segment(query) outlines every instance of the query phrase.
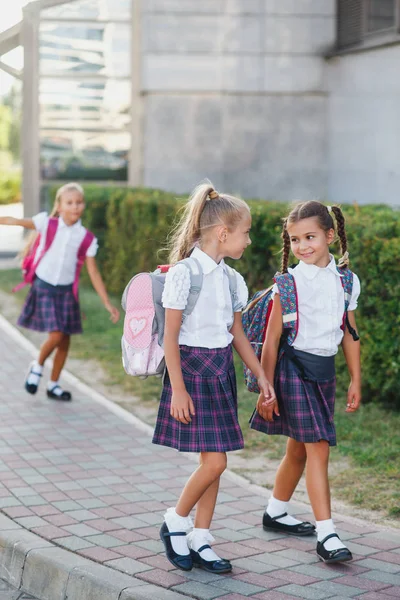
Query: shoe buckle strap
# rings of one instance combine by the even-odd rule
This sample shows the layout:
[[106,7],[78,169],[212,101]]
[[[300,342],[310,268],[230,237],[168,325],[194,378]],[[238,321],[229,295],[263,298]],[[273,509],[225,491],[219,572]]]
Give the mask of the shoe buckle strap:
[[340,541],[340,539],[337,533],[332,533],[328,535],[320,542],[323,546],[325,543],[325,542],[334,537],[338,538]]
[[286,512],[282,514],[274,517],[270,517],[272,521],[276,521],[280,519],[281,518],[288,516],[288,513]]
[[204,550],[207,549],[211,549],[211,548],[208,544],[204,544],[204,545],[200,547],[197,551],[199,554]]
[[178,536],[186,536],[186,533],[184,532],[164,532],[163,535],[167,537]]

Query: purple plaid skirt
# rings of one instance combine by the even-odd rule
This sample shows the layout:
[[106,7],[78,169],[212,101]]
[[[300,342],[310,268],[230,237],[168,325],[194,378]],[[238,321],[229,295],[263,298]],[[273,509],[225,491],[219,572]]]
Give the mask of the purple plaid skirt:
[[250,420],[250,427],[270,435],[284,435],[300,442],[311,443],[323,440],[328,441],[330,446],[336,446],[336,434],[334,422],[334,408],[336,385],[336,377],[323,381],[312,381],[308,379],[302,379],[295,365],[284,353],[280,359],[276,368],[274,381],[276,394],[278,401],[280,416],[274,415],[274,422],[266,422],[255,409]]
[[174,448],[183,452],[222,452],[240,449],[244,446],[243,438],[238,420],[236,379],[231,345],[225,348],[210,349],[197,347],[180,346],[181,366],[185,386],[193,401],[196,413],[189,424],[180,423],[170,415],[172,392],[168,371],[165,375],[159,410],[153,439],[153,443]]
[[52,332],[59,331],[66,334],[75,334],[82,333],[81,317],[79,304],[74,297],[72,289],[72,285],[66,285],[54,286],[37,278],[36,277],[27,296],[20,316],[17,322],[17,324],[26,328],[42,332]]

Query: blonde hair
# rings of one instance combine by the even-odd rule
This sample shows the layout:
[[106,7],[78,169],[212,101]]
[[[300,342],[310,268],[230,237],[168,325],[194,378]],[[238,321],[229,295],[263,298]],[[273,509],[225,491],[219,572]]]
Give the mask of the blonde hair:
[[[62,186],[57,190],[53,207],[48,217],[59,218],[59,209],[62,196],[65,192],[70,191],[77,191],[84,199],[84,191],[81,185],[75,182],[70,182]],[[27,241],[21,253],[21,257],[23,258],[29,254],[31,248],[35,242],[38,235],[39,235],[37,231],[33,231],[28,237]]]
[[210,181],[199,185],[195,188],[183,210],[182,216],[171,236],[169,244],[169,260],[173,264],[189,256],[196,243],[200,242],[205,231],[219,224],[224,225],[231,230],[235,228],[243,217],[243,213],[251,211],[245,201],[236,197],[218,193]]

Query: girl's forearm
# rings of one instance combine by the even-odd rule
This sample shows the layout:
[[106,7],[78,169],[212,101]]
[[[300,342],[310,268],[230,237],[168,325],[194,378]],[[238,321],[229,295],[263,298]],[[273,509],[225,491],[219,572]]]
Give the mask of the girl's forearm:
[[235,335],[233,342],[233,346],[239,355],[242,360],[257,378],[261,377],[262,372],[262,368],[249,341],[244,333],[240,333]]
[[102,278],[99,271],[89,270],[89,274],[93,287],[99,296],[102,301],[104,306],[106,307],[110,305],[110,302],[106,288]]
[[173,391],[186,391],[186,387],[183,378],[182,374],[180,353],[178,341],[177,339],[169,339],[172,337],[165,334],[164,341],[164,347],[166,364],[168,371],[168,373]]
[[35,227],[34,223],[32,219],[20,219],[12,217],[6,216],[4,217],[0,217],[0,225],[20,226],[29,229],[35,229]]
[[344,337],[342,345],[345,358],[350,376],[354,383],[361,383],[361,368],[360,345],[360,341],[354,341],[349,334]]

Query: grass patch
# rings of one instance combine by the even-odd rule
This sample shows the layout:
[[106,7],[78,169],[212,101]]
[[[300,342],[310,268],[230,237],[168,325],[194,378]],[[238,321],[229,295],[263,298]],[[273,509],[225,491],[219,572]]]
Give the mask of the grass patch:
[[[345,461],[349,466],[332,477],[332,491],[334,496],[365,509],[382,510],[393,519],[400,520],[400,474],[398,464],[400,452],[400,414],[373,403],[363,405],[355,415],[345,414],[345,398],[338,396],[335,419],[339,447],[332,449],[332,461],[340,464]],[[160,395],[161,381],[153,377],[143,381],[126,375],[122,367],[120,343],[122,328],[122,318],[116,326],[111,323],[97,295],[92,288],[82,286],[81,293],[82,308],[87,317],[84,321],[84,336],[73,336],[71,356],[82,359],[97,359],[107,375],[107,384],[121,386],[127,395],[139,396],[143,402],[157,404]],[[281,458],[287,439],[279,436],[267,436],[249,429],[248,422],[254,408],[256,395],[248,392],[244,385],[240,360],[236,356],[235,361],[238,378],[239,416],[245,439],[245,456],[263,453],[266,459]],[[0,271],[0,289],[10,294],[12,287],[21,280],[20,270]],[[22,291],[14,295],[17,301],[22,304],[26,291]],[[113,298],[114,303],[119,306],[119,299]]]

